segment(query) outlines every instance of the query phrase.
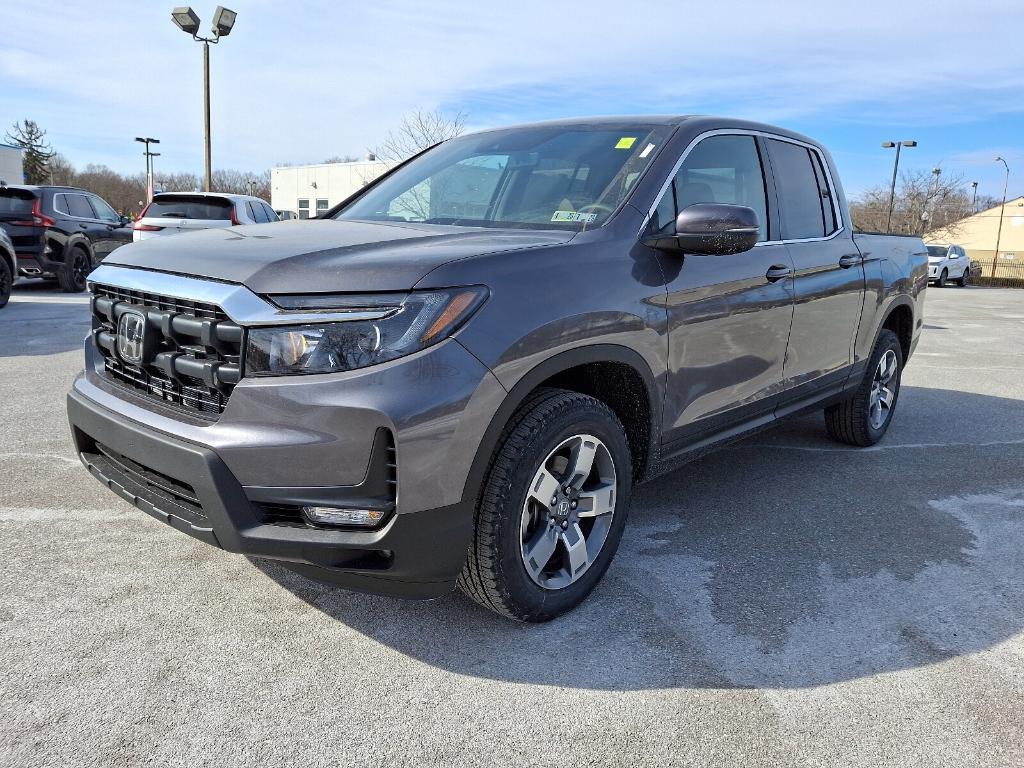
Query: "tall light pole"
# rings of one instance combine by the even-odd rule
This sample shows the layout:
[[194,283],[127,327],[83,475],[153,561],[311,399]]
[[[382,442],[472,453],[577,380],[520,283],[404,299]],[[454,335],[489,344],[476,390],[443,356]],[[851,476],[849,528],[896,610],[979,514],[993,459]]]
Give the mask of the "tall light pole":
[[190,7],[177,7],[172,10],[172,19],[179,28],[195,40],[203,43],[204,83],[205,165],[204,190],[210,193],[212,176],[211,153],[209,58],[209,45],[218,43],[221,37],[225,37],[231,32],[237,16],[236,12],[217,5],[212,24],[212,37],[207,38],[199,36],[200,19]]
[[976,200],[977,202],[977,195],[978,181],[972,181],[971,184],[973,190],[972,209],[972,214],[977,212]]
[[1009,169],[1007,162],[1001,157],[997,157],[995,162],[1002,162],[1005,168],[1004,189],[997,232],[997,237],[992,269],[992,273],[991,277],[994,279],[997,265],[999,252],[1004,213],[1005,209],[1008,185]]
[[146,159],[147,189],[147,202],[151,202],[153,197],[153,174],[152,157],[160,155],[157,153],[150,153],[149,144],[159,144],[160,140],[149,137],[136,137],[135,141],[145,144],[144,155]]
[[896,148],[896,153],[891,185],[889,206],[886,229],[886,233],[891,233],[891,220],[893,211],[895,191],[901,147],[917,147],[917,142],[913,140],[898,142],[889,141],[881,143],[883,148]]
[[936,218],[935,215],[937,211],[941,170],[938,166],[932,169],[932,174],[934,178],[934,186],[932,194],[931,207],[931,214],[927,217],[921,217],[925,224],[922,230],[922,235],[926,229],[929,219]]

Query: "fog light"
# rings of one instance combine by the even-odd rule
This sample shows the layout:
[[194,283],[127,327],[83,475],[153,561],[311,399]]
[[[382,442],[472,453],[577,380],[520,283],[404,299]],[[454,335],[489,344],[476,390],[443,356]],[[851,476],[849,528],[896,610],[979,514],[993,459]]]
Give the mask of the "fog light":
[[303,506],[303,513],[311,523],[323,525],[346,525],[364,527],[374,527],[383,519],[386,513],[382,510],[368,509],[351,509],[314,506]]

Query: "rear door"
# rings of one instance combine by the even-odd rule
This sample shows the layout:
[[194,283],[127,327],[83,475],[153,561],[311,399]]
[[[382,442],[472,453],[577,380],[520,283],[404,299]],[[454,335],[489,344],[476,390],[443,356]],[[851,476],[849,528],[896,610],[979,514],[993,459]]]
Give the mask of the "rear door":
[[663,255],[667,286],[670,373],[665,415],[666,451],[671,452],[691,446],[732,427],[770,421],[783,375],[783,362],[793,313],[792,264],[786,246],[777,240],[774,204],[768,193],[760,148],[754,136],[740,132],[705,137],[689,151],[654,213],[652,227],[673,229],[676,212],[696,203],[711,202],[741,205],[755,209],[761,225],[760,243],[748,252],[730,255]]
[[[780,138],[766,138],[780,211],[781,233],[796,270],[794,280],[795,302],[792,327],[785,358],[784,375],[790,398],[845,379],[852,361],[853,347],[864,299],[865,275],[861,255],[853,241],[848,224],[843,221],[837,191],[824,156],[813,146]],[[807,385],[803,391],[795,389]]]
[[94,255],[94,261],[104,257],[109,237],[108,230],[105,223],[100,221],[87,196],[85,193],[62,193],[63,200],[59,208],[55,202],[55,207],[63,213],[65,205],[68,212],[68,222],[66,229],[71,233],[80,233],[88,239]]

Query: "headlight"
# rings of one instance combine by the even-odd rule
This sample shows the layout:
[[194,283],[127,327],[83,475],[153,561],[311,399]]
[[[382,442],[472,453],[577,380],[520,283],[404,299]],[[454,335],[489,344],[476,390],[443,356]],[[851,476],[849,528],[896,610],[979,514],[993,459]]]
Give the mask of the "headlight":
[[[402,296],[382,295],[331,297],[324,296],[278,297],[274,301],[286,309],[323,311],[332,313],[331,321],[314,324],[249,329],[244,374],[251,376],[328,373],[363,368],[410,354],[442,341],[460,327],[484,301],[487,295],[487,288],[475,287],[412,293]],[[380,315],[373,319],[333,320],[344,312],[370,311]]]

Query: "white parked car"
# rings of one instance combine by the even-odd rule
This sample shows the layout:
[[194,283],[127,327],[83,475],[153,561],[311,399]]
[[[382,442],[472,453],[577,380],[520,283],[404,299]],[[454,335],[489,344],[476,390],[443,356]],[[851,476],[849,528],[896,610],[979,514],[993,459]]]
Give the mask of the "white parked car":
[[967,285],[971,276],[971,262],[963,248],[958,245],[928,245],[929,281],[933,282],[940,287],[945,287],[948,281],[955,280],[961,288]]
[[168,192],[154,195],[153,201],[143,210],[133,227],[133,241],[137,242],[154,236],[170,235],[201,229],[228,227],[241,224],[254,224],[278,221],[279,217],[269,204],[258,197],[226,193]]

